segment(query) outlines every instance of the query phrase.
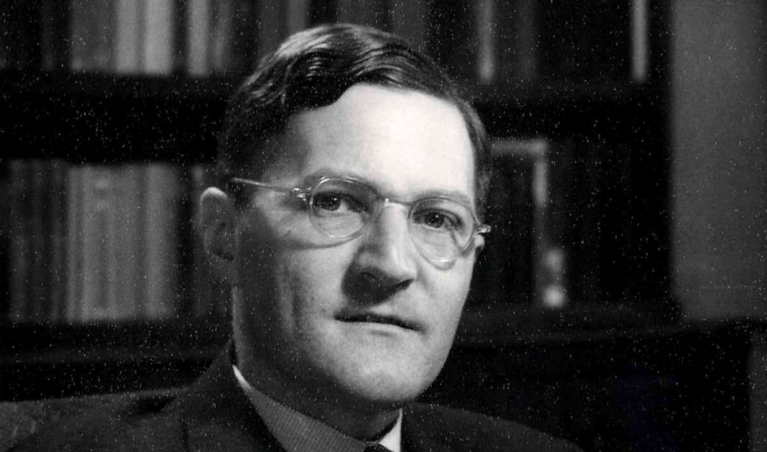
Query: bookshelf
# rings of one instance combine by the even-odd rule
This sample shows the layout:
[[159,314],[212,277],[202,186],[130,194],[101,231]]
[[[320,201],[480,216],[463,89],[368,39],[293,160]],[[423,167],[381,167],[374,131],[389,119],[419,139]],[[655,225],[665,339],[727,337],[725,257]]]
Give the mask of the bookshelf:
[[[342,19],[374,25],[402,34],[446,66],[474,101],[493,139],[549,143],[550,186],[565,201],[561,217],[568,302],[553,309],[541,305],[529,290],[514,299],[488,299],[480,287],[494,282],[482,273],[496,265],[490,253],[479,265],[477,283],[473,288],[461,334],[464,342],[504,336],[510,331],[575,331],[598,328],[631,327],[675,320],[676,307],[669,288],[667,69],[668,6],[660,0],[622,0],[613,2],[520,0],[480,0],[446,3],[434,0],[396,1],[293,0],[282,2],[179,0],[164,3],[165,27],[147,22],[147,12],[158,6],[157,0],[113,0],[101,2],[106,26],[93,28],[92,10],[84,8],[86,26],[77,21],[87,0],[11,0],[0,6],[0,24],[11,32],[0,36],[0,137],[5,175],[8,161],[60,160],[67,166],[167,164],[188,168],[209,163],[215,158],[215,138],[229,94],[262,54],[274,48],[289,33],[314,24]],[[123,323],[9,322],[8,311],[12,263],[7,245],[13,239],[4,224],[4,300],[0,333],[21,340],[40,330],[52,338],[49,345],[70,350],[86,330],[109,348],[110,337],[130,330],[138,345],[130,349],[135,357],[162,354],[162,339],[146,349],[139,345],[142,328],[206,330],[206,318],[177,315],[155,323],[139,318]],[[88,39],[108,33],[106,56],[89,55]],[[0,362],[29,362],[35,353],[4,348]],[[215,344],[224,339],[220,334],[201,334]],[[221,315],[209,323],[221,326]],[[494,259],[514,258],[500,253]]]

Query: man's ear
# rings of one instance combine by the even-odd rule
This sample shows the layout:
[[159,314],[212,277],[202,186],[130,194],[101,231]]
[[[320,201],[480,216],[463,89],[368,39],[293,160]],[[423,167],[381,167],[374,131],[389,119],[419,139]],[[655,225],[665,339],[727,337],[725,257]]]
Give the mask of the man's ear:
[[204,191],[200,199],[200,217],[204,247],[209,260],[217,274],[233,286],[237,285],[235,258],[235,238],[236,208],[231,198],[221,190],[213,186]]

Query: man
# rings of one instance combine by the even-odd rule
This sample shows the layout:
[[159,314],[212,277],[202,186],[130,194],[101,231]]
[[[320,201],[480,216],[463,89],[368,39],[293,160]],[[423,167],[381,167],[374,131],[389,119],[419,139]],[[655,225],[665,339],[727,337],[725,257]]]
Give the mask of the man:
[[439,374],[451,346],[470,283],[474,262],[484,243],[480,212],[489,174],[485,135],[477,116],[442,72],[396,37],[371,29],[342,24],[308,30],[292,37],[247,80],[232,99],[221,139],[220,160],[221,188],[208,188],[201,200],[205,247],[216,269],[231,285],[233,292],[233,339],[226,351],[200,380],[172,401],[127,402],[66,425],[37,444],[88,450],[358,451],[383,446],[393,451],[572,450],[570,445],[516,424],[464,412],[412,403]]

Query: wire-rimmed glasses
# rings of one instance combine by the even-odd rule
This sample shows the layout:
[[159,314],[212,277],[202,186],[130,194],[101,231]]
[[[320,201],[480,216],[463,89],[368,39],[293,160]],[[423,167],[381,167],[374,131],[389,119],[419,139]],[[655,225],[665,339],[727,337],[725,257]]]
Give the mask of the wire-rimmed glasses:
[[284,187],[242,178],[235,177],[230,180],[235,183],[287,193],[299,199],[306,205],[310,220],[316,229],[328,237],[339,240],[347,240],[362,234],[387,204],[398,204],[408,208],[408,224],[410,235],[420,253],[427,259],[438,264],[451,263],[470,248],[477,235],[489,232],[491,227],[480,222],[472,209],[459,199],[440,195],[423,197],[410,202],[404,202],[381,196],[375,188],[363,181],[350,177],[321,177],[309,187]]

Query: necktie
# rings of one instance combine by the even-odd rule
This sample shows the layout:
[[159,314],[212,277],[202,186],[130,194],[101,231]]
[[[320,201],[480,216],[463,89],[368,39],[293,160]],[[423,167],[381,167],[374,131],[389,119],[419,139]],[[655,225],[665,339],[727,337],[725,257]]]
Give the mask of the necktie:
[[363,452],[391,452],[389,449],[377,443],[375,444],[367,445]]

